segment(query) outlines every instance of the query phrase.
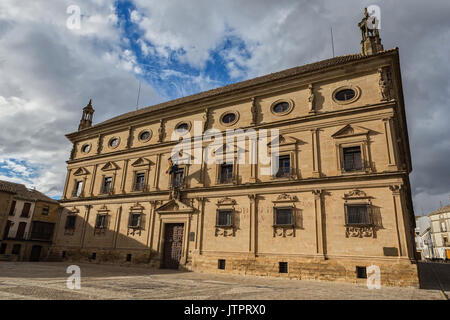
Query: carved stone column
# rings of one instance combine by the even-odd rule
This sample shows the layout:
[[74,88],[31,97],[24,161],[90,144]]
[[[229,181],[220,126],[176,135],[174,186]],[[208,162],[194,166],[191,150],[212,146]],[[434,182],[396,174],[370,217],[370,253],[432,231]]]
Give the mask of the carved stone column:
[[162,119],[160,121],[160,127],[158,129],[158,142],[163,142],[165,135],[165,121],[166,120]]
[[156,216],[156,210],[157,206],[162,202],[158,200],[152,200],[154,201],[150,201],[151,207],[150,212],[149,223],[147,241],[147,246],[149,249],[149,259],[151,259],[152,255],[153,246],[154,232]]
[[159,190],[159,178],[160,174],[161,158],[161,154],[157,154],[157,156],[155,168],[155,173],[153,185],[153,189],[158,190]]
[[101,152],[103,141],[103,136],[104,135],[100,134],[98,136],[97,150],[97,154],[100,154]]
[[251,110],[252,116],[252,120],[251,125],[256,125],[257,123],[257,117],[258,115],[256,101],[256,97],[253,97],[251,100],[252,105]]
[[205,108],[204,110],[203,119],[203,133],[205,133],[208,128],[210,119],[210,113],[209,108]]
[[380,93],[381,101],[389,101],[393,99],[391,91],[392,87],[392,83],[390,67],[388,66],[384,67],[378,68],[379,82],[379,89]]
[[407,243],[405,234],[404,215],[402,203],[400,198],[401,194],[402,185],[392,185],[388,187],[392,192],[393,199],[394,219],[394,227],[396,232],[396,236],[399,250],[399,256],[405,256],[407,253]]
[[319,129],[315,128],[317,129],[311,129],[312,138],[311,142],[313,159],[313,177],[318,178],[321,176],[320,161],[320,155],[319,136]]
[[90,211],[92,206],[90,205],[85,205],[85,212],[84,221],[82,229],[81,241],[80,246],[82,248],[84,248],[85,236],[88,223],[90,214]]
[[323,198],[323,190],[313,190],[312,192],[314,196],[315,221],[315,234],[316,250],[316,254],[320,256],[325,256],[325,242],[324,231],[323,202],[322,204]]
[[114,231],[113,241],[112,248],[115,249],[117,248],[117,240],[120,233],[120,227],[122,212],[122,206],[120,206],[117,210],[115,222]]
[[130,126],[128,128],[129,133],[128,131],[128,134],[126,148],[129,149],[131,148],[132,138],[133,128],[134,127]]
[[316,113],[315,102],[315,96],[313,86],[313,84],[309,84],[308,87],[309,93],[308,97],[309,113]]
[[66,177],[64,188],[63,196],[62,198],[63,200],[68,198],[67,195],[68,189],[68,185],[71,173],[73,169],[68,169],[68,171]]
[[98,169],[98,164],[94,165],[94,167],[92,175],[90,187],[89,192],[90,197],[94,196],[93,195],[93,191],[96,177],[97,167]]
[[385,132],[386,143],[388,160],[388,167],[392,170],[397,170],[397,164],[394,146],[394,142],[395,140],[393,135],[392,126],[392,118],[390,117],[388,118],[384,118],[383,121]]
[[201,256],[202,252],[203,242],[204,215],[205,204],[206,198],[202,197],[199,197],[195,199],[198,201],[199,209],[199,215],[198,220],[199,218],[197,230],[196,244],[195,246]]
[[250,219],[249,227],[250,225],[249,236],[250,234],[249,241],[249,251],[252,255],[256,255],[257,245],[257,210],[256,205],[257,195],[255,194],[249,194],[248,197],[250,201],[250,207],[249,205],[250,211],[249,209],[250,213],[249,215]]
[[122,176],[121,185],[120,189],[122,194],[125,194],[125,189],[127,174],[128,169],[129,159],[126,159],[124,162],[123,174]]

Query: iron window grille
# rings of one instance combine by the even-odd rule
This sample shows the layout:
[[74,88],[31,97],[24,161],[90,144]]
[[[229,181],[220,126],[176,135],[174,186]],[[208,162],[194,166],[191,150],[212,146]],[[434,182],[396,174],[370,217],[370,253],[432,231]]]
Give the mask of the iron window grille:
[[274,226],[293,226],[294,224],[293,208],[289,207],[289,208],[284,207],[286,208],[274,208]]
[[140,213],[131,213],[130,216],[129,224],[129,228],[133,228],[136,229],[141,227],[142,214]]
[[288,262],[279,262],[279,273],[288,273]]
[[112,192],[112,178],[110,177],[105,177],[103,183],[101,191],[102,194],[108,194]]
[[83,183],[82,181],[77,181],[75,184],[75,186],[72,192],[72,197],[79,197],[81,195]]
[[226,260],[224,259],[219,259],[218,262],[218,269],[223,270],[225,270],[226,264]]
[[370,206],[367,204],[354,204],[352,205],[346,204],[346,225],[349,226],[357,226],[372,225],[372,220]]
[[76,221],[76,215],[68,215],[66,218],[65,229],[68,230],[73,230],[75,229]]
[[276,177],[278,178],[285,177],[289,178],[291,173],[290,156],[288,155],[284,155],[286,156],[279,156],[278,161],[279,169],[278,167],[278,172],[276,173]]
[[136,176],[136,180],[133,189],[133,191],[144,191],[145,185],[145,174],[143,173],[138,173]]
[[221,227],[229,227],[233,226],[233,211],[231,210],[217,210],[216,221],[216,226]]
[[105,214],[97,214],[95,226],[96,229],[105,229],[107,225],[107,215]]
[[227,164],[225,163],[220,165],[220,169],[219,182],[221,184],[232,183],[233,181],[233,164]]

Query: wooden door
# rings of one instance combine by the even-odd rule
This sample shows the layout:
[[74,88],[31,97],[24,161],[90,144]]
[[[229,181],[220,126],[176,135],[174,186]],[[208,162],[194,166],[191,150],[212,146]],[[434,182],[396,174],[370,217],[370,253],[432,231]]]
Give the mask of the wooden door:
[[180,260],[182,255],[183,242],[184,224],[165,224],[164,247],[164,254],[163,267],[173,269],[178,269]]

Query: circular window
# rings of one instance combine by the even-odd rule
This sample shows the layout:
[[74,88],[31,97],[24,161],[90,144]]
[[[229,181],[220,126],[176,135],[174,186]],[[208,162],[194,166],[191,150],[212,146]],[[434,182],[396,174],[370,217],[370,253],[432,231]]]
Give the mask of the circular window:
[[112,138],[109,142],[109,146],[112,148],[116,148],[119,144],[119,139],[117,138]]
[[273,114],[280,115],[285,115],[291,112],[293,108],[294,104],[292,100],[287,100],[289,101],[284,100],[282,101],[278,100],[273,103],[271,107],[271,111]]
[[221,124],[226,126],[230,126],[236,123],[239,119],[239,113],[236,111],[232,111],[230,112],[226,112],[222,114],[220,118],[220,122]]
[[345,89],[338,91],[335,95],[335,99],[339,101],[347,101],[353,99],[356,95],[355,91],[352,89]]
[[91,150],[91,146],[90,144],[86,144],[82,146],[81,150],[83,153],[87,153]]
[[290,106],[289,105],[287,102],[281,102],[279,103],[278,103],[273,107],[273,111],[276,113],[284,113],[288,111]]
[[235,121],[236,117],[237,116],[233,113],[229,113],[225,114],[222,118],[222,122],[227,123],[225,124],[229,124]]
[[139,140],[144,141],[148,141],[151,137],[151,132],[146,130],[144,131],[142,131],[139,135]]
[[188,131],[189,130],[189,126],[188,123],[181,123],[176,126],[176,131],[179,133],[184,133]]

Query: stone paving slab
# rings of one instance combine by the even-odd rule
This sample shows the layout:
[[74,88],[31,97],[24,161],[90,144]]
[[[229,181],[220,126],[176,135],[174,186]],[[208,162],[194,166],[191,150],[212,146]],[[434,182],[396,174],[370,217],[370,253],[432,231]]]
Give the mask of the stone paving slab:
[[176,300],[180,299],[197,300],[236,300],[245,299],[270,300],[274,299],[283,300],[337,299],[342,300],[378,299],[412,300],[442,300],[443,296],[439,290],[427,290],[415,288],[403,288],[383,287],[378,290],[369,290],[366,286],[356,284],[332,282],[296,280],[251,276],[219,274],[209,274],[156,269],[150,269],[143,267],[93,264],[83,263],[76,264],[81,268],[81,290],[69,290],[66,285],[68,274],[65,272],[70,263],[16,262],[0,262],[0,300],[39,299],[77,300],[84,299],[94,300],[115,299],[169,299]]

